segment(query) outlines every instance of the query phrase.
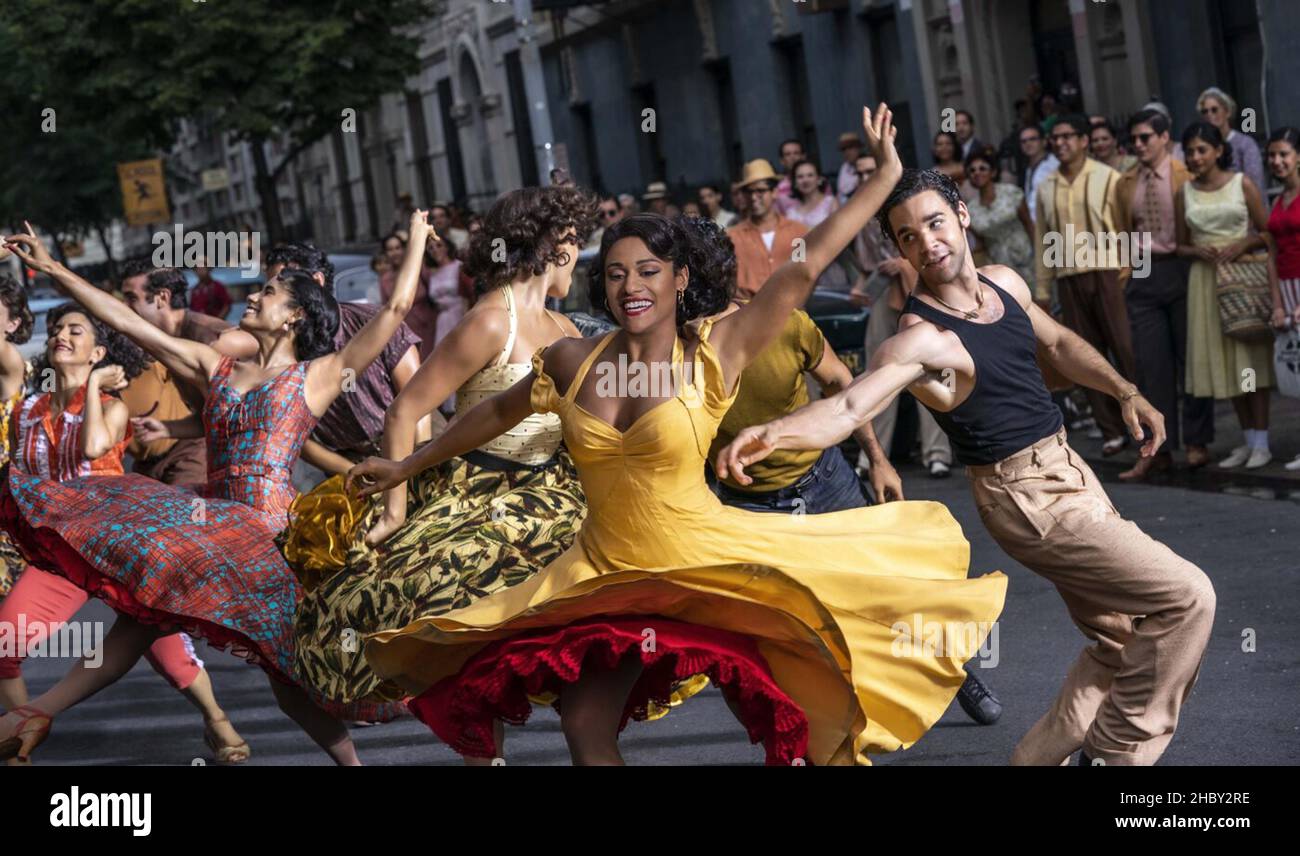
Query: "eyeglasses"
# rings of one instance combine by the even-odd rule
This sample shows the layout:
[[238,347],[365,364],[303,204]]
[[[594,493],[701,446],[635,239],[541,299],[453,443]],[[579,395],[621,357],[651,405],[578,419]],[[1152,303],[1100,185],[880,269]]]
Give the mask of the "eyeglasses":
[[602,208],[600,213],[603,217],[608,218],[612,218],[618,215],[618,209],[610,209]]
[[1220,112],[1221,109],[1219,105],[1215,104],[1209,104],[1206,106],[1199,109],[1200,115],[1208,115],[1212,113]]
[[1066,140],[1077,137],[1084,136],[1082,133],[1073,131],[1068,132],[1058,133],[1051,134],[1048,139],[1054,144],[1058,144]]
[[1145,133],[1134,133],[1130,135],[1132,140],[1136,143],[1143,145],[1146,145],[1149,140],[1159,135],[1153,132],[1147,132]]

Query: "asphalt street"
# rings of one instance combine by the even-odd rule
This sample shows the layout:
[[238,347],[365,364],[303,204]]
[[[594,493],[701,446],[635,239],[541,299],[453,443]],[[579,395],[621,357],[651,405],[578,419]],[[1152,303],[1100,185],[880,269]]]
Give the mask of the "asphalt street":
[[[1300,503],[1177,488],[1113,483],[1106,486],[1120,512],[1203,568],[1214,582],[1219,600],[1214,631],[1198,684],[1184,709],[1179,731],[1161,763],[1172,765],[1300,764]],[[911,749],[876,759],[883,765],[1005,765],[1017,740],[1049,705],[1066,670],[1084,643],[1052,586],[1005,555],[982,528],[960,470],[947,480],[929,480],[918,467],[903,469],[908,498],[941,500],[952,509],[973,545],[972,574],[1001,570],[1011,578],[1008,598],[999,629],[999,663],[980,672],[1002,700],[1006,712],[997,724],[982,728],[969,721],[955,702],[937,726]],[[51,737],[37,752],[35,762],[46,765],[189,764],[208,758],[198,713],[142,661],[124,680],[57,718]],[[760,764],[762,748],[750,745],[716,690],[709,689],[658,722],[630,724],[621,743],[630,764]],[[248,765],[327,765],[328,759],[277,709],[261,670],[200,646],[223,706],[254,750]],[[353,731],[363,761],[372,765],[458,765],[460,759],[412,719]],[[506,763],[551,766],[569,763],[556,715],[540,708],[526,727],[508,730]],[[64,673],[71,660],[31,659],[25,669],[32,689],[37,693]],[[77,619],[111,621],[111,611],[92,601]]]

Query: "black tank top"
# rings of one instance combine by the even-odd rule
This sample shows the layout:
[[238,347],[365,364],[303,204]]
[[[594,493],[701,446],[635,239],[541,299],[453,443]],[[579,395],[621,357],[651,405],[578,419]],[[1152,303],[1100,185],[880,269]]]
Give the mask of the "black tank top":
[[982,274],[978,278],[998,295],[1004,306],[1003,317],[992,323],[977,323],[942,312],[910,295],[902,311],[916,315],[955,333],[971,356],[975,367],[975,385],[963,403],[947,413],[928,408],[949,438],[958,461],[967,466],[993,464],[1061,429],[1062,415],[1046,387],[1036,360],[1036,339],[1029,316],[1014,298]]

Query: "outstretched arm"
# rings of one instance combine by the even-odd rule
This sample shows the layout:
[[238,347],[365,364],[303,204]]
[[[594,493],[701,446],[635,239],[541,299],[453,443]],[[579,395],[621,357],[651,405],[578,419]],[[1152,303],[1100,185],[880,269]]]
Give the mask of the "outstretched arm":
[[[871,420],[865,420],[853,432],[853,436],[867,457],[870,464],[870,477],[873,489],[880,501],[887,501],[891,498],[903,499],[901,480],[878,441]],[[824,396],[832,396],[848,388],[853,383],[853,375],[847,366],[838,358],[828,341],[824,341],[822,359],[812,372],[822,386]]]
[[4,240],[6,248],[11,250],[28,266],[51,277],[61,292],[80,304],[94,316],[115,330],[127,336],[160,361],[176,376],[206,392],[209,377],[222,356],[209,346],[172,336],[142,319],[120,301],[81,278],[54,259],[28,223],[27,234],[13,235]]
[[714,467],[720,479],[730,476],[743,485],[752,482],[743,469],[748,465],[764,458],[777,449],[821,449],[836,445],[884,409],[897,394],[927,374],[926,363],[936,347],[942,347],[938,333],[929,325],[915,325],[880,344],[873,356],[869,371],[859,376],[843,391],[810,404],[791,414],[763,425],[746,428],[737,435],[736,439],[719,453]]
[[534,378],[530,375],[503,392],[484,401],[450,424],[440,436],[414,453],[398,461],[372,457],[352,469],[348,475],[347,487],[350,492],[357,485],[357,495],[366,496],[395,487],[423,470],[436,466],[453,457],[471,451],[512,428],[532,413],[531,391]]
[[414,303],[419,282],[426,240],[431,231],[427,218],[427,211],[417,210],[412,214],[406,254],[392,293],[379,311],[338,351],[313,361],[308,373],[307,401],[311,411],[319,417],[341,393],[345,378],[360,376],[381,353],[398,329]]
[[864,107],[864,125],[869,143],[878,165],[877,173],[857,190],[845,205],[807,234],[803,261],[791,260],[778,269],[764,284],[755,298],[739,310],[715,323],[712,340],[727,373],[726,382],[729,389],[743,369],[779,334],[791,312],[806,302],[819,275],[861,231],[880,208],[903,172],[894,144],[895,130],[892,125],[892,114],[883,102],[873,115]]

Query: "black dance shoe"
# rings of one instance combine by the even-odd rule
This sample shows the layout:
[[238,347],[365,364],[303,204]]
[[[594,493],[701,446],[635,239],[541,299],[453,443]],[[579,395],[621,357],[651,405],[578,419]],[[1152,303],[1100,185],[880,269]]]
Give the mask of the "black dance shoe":
[[974,670],[967,666],[966,670],[967,676],[957,695],[958,702],[964,711],[972,720],[981,725],[990,725],[996,723],[1002,714],[1002,704],[987,686],[977,676]]

